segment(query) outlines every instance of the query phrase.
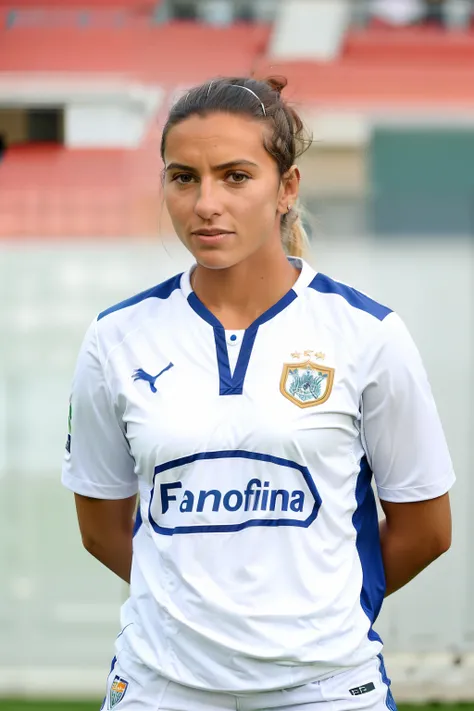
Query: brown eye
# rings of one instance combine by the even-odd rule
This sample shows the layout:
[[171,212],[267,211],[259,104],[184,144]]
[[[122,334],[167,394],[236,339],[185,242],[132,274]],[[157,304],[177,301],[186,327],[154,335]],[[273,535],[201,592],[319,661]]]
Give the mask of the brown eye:
[[192,174],[178,174],[172,178],[172,181],[174,181],[178,183],[178,184],[185,185],[189,184],[193,181],[194,177]]
[[232,178],[231,183],[240,184],[244,183],[245,182],[250,179],[250,178],[251,177],[244,173],[234,171],[234,172],[228,174],[227,179]]

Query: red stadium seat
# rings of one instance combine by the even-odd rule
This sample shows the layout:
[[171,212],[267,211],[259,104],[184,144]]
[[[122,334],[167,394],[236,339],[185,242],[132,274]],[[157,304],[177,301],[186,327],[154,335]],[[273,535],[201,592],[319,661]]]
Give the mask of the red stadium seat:
[[[225,28],[216,28],[197,23],[176,21],[162,25],[133,20],[126,26],[46,26],[6,25],[6,2],[0,8],[0,72],[68,72],[82,77],[101,73],[124,76],[140,82],[159,85],[170,91],[218,75],[283,74],[289,78],[288,96],[303,105],[361,108],[390,106],[431,107],[474,107],[474,34],[420,27],[394,30],[375,27],[349,31],[340,57],[334,62],[276,62],[266,55],[272,28],[269,24],[237,25]],[[160,202],[156,187],[160,170],[158,155],[159,127],[155,120],[143,145],[137,150],[73,150],[51,146],[14,147],[9,149],[0,163],[0,235],[88,236],[145,234],[154,235],[158,230]],[[151,3],[135,0],[122,0],[119,7],[148,11]],[[118,9],[117,0],[89,0],[88,7]],[[83,4],[75,0],[48,0],[48,6],[73,8]],[[34,0],[17,0],[16,8],[38,7]],[[169,223],[164,215],[164,230]]]
[[154,151],[154,169],[150,164],[149,151],[95,150],[70,150],[53,146],[28,145],[8,148],[0,165],[0,236],[59,237],[64,238],[76,236],[87,237],[146,235],[156,235],[160,205],[158,188],[160,165]]
[[266,25],[240,25],[219,29],[190,22],[173,22],[166,26],[155,25],[109,28],[81,27],[65,27],[57,28],[17,27],[0,31],[0,71],[54,71],[87,73],[92,72],[122,73],[146,81],[158,82],[163,85],[173,86],[177,83],[195,82],[217,74],[248,74],[257,58],[264,53],[270,34],[270,27]]
[[364,30],[355,30],[348,33],[346,39],[343,52],[344,59],[353,63],[392,64],[416,64],[423,63],[449,65],[463,64],[474,61],[474,34],[469,31],[446,31],[441,28],[426,26],[419,27],[393,28],[370,27]]
[[[161,205],[158,192],[160,165],[158,156],[159,128],[157,119],[139,150],[71,150],[55,146],[24,146],[9,148],[0,164],[0,236],[99,236],[156,235],[159,228]],[[100,73],[123,76],[142,82],[156,84],[173,91],[177,85],[188,85],[218,74],[249,74],[258,57],[264,53],[271,32],[268,25],[243,25],[220,29],[189,22],[174,22],[165,26],[137,23],[124,27],[76,27],[72,25],[57,27],[16,26],[0,29],[0,71],[12,73],[49,72],[71,73],[80,77]],[[162,230],[168,229],[168,217],[162,217]]]

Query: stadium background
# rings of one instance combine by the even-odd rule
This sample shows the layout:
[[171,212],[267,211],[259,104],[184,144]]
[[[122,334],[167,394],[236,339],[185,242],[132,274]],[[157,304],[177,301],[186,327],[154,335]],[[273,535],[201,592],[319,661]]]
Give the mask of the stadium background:
[[301,161],[314,267],[365,291],[399,311],[415,337],[427,366],[459,478],[453,493],[454,537],[452,550],[405,589],[388,599],[377,627],[385,641],[387,663],[398,701],[474,701],[474,565],[473,481],[474,231],[474,46],[470,0],[445,0],[427,16],[424,0],[113,0],[0,0],[0,12],[0,680],[0,709],[11,709],[8,697],[100,699],[118,628],[118,610],[127,590],[81,548],[72,497],[58,483],[66,433],[69,387],[78,348],[87,325],[98,311],[185,268],[191,260],[173,235],[160,195],[159,136],[168,106],[185,87],[218,74],[284,74],[289,80],[287,96],[299,106],[316,142]]

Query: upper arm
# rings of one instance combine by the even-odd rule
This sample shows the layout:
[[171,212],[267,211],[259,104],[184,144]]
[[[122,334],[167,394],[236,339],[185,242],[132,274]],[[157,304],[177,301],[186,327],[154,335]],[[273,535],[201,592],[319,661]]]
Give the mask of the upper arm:
[[444,495],[454,483],[454,474],[443,430],[425,370],[418,351],[401,319],[395,314],[390,314],[380,325],[379,337],[370,354],[365,386],[362,395],[362,434],[365,448],[374,476],[380,499],[385,502],[399,503],[427,501]]
[[125,499],[115,500],[104,500],[75,494],[75,501],[79,526],[84,546],[89,549],[95,542],[108,538],[113,531],[121,530],[128,535],[132,533],[133,521],[137,497],[134,495]]
[[113,401],[105,376],[101,362],[97,340],[96,323],[92,323],[85,337],[78,358],[72,385],[68,445],[64,456],[62,474],[63,484],[77,494],[87,497],[110,500],[126,499],[135,495],[138,489],[138,482],[133,458],[131,454],[124,427]]
[[395,534],[399,533],[403,538],[407,536],[414,541],[423,542],[428,546],[433,548],[433,557],[445,552],[450,546],[452,531],[450,502],[448,493],[430,500],[404,503],[395,503],[381,500],[381,505],[385,515],[388,529]]

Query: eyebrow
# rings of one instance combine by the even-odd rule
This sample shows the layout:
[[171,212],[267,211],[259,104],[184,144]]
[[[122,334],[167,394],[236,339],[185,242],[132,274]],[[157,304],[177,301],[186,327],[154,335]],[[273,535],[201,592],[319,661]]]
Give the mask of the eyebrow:
[[[219,171],[227,169],[238,166],[246,165],[249,166],[257,167],[259,166],[255,163],[245,159],[240,159],[210,167],[214,171]],[[175,170],[182,170],[195,173],[197,172],[196,169],[191,166],[188,166],[184,164],[174,162],[166,166],[166,171]]]

